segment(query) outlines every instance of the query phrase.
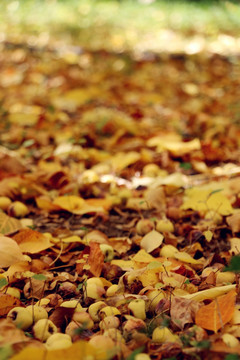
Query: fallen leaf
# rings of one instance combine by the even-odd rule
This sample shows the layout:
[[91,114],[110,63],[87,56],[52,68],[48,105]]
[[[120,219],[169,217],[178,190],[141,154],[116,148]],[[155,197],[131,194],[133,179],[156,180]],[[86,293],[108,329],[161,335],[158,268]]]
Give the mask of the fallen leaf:
[[[2,346],[5,344],[11,344],[28,340],[28,338],[27,338],[22,330],[17,328],[13,322],[9,319],[1,319],[0,322],[0,335],[1,333],[0,340],[0,346]],[[1,301],[1,296],[0,298],[0,303]],[[13,305],[16,306],[20,306],[18,305]],[[5,315],[0,315],[2,316],[6,315],[4,314]]]
[[146,250],[142,249],[138,251],[132,258],[133,261],[141,263],[149,263],[155,261],[156,259],[145,251]]
[[31,266],[29,262],[27,261],[21,261],[16,263],[15,263],[9,267],[7,271],[4,272],[4,276],[7,278],[9,283],[16,281],[20,274],[24,274],[24,272],[29,271],[31,268]]
[[115,251],[119,254],[123,254],[127,252],[131,248],[132,244],[131,240],[127,237],[115,237],[113,238],[109,238],[108,240],[108,244],[112,246]]
[[213,300],[210,304],[203,306],[197,311],[195,321],[196,321],[196,325],[200,326],[205,329],[214,331],[215,333],[227,323],[230,321],[234,313],[235,302],[236,298],[236,290],[232,290],[225,295],[220,296]]
[[185,191],[186,196],[183,204],[180,208],[184,210],[191,209],[202,212],[200,211],[206,212],[211,210],[224,216],[232,214],[233,209],[229,200],[220,190],[223,189],[214,189],[216,190],[208,189],[203,189],[200,187],[193,187]]
[[160,247],[163,241],[164,237],[162,234],[155,230],[152,230],[143,237],[140,243],[140,245],[147,253],[151,253],[154,250]]
[[43,250],[47,249],[53,245],[45,235],[31,229],[21,229],[17,234],[13,236],[13,238],[19,246],[22,252],[33,254],[37,253]]
[[95,350],[88,342],[84,341],[75,342],[70,348],[59,350],[53,350],[49,351],[46,349],[30,346],[26,347],[20,352],[12,357],[11,360],[33,360],[31,359],[38,360],[61,360],[72,359],[77,358],[78,360],[95,359]]
[[234,214],[226,218],[226,221],[228,225],[229,225],[231,229],[234,233],[239,232],[240,232],[240,213],[235,213],[237,214]]
[[[228,346],[222,341],[215,341],[211,346],[211,351],[213,352],[220,353],[224,353],[229,356],[224,358],[226,359],[224,360],[238,360],[240,355],[240,345],[237,346],[232,348]],[[232,355],[232,356],[230,355],[231,353]],[[234,358],[233,356],[234,354]]]
[[[88,201],[86,201],[82,198],[78,196],[70,195],[68,196],[62,196],[58,197],[53,201],[53,205],[57,205],[61,208],[70,212],[74,214],[82,215],[82,214],[98,212],[104,212],[104,207],[98,204],[98,201],[96,201],[95,205],[88,204]],[[106,205],[106,204],[105,202],[104,206],[108,206],[109,206],[109,202],[108,205]]]
[[203,264],[201,259],[195,260],[197,259],[195,259],[190,255],[186,252],[179,252],[181,251],[174,253],[174,256],[176,259],[181,261],[184,262],[195,265],[199,265]]
[[90,244],[90,253],[88,259],[88,263],[90,267],[90,270],[91,272],[94,276],[99,277],[102,271],[102,270],[104,263],[104,255],[100,248],[99,244],[92,242]]
[[195,301],[186,299],[179,297],[172,297],[171,302],[170,314],[172,319],[172,320],[177,327],[183,330],[185,325],[187,324],[194,323],[196,311],[200,309],[200,304]]
[[4,236],[0,236],[0,267],[4,268],[24,260],[24,257],[18,244],[12,239],[8,237]]
[[13,233],[18,230],[22,228],[21,222],[18,220],[14,218],[9,216],[2,212],[0,212],[0,233],[4,234],[4,235],[8,234]]
[[17,306],[21,306],[21,301],[17,298],[9,294],[6,294],[0,293],[0,316],[4,316],[7,315],[9,311],[13,308]]
[[69,323],[75,310],[75,308],[69,308],[61,306],[59,307],[58,307],[53,311],[49,317],[49,321],[50,319],[58,328],[65,329],[67,324]]
[[225,286],[216,287],[209,289],[205,290],[196,292],[191,294],[183,295],[184,298],[189,299],[193,299],[196,301],[202,301],[206,299],[213,299],[219,296],[229,292],[232,290],[236,289],[236,285],[227,285]]
[[181,141],[181,137],[176,134],[171,134],[167,136],[159,136],[151,138],[147,143],[148,146],[157,146],[157,150],[158,152],[162,152],[164,150],[168,150],[175,155],[180,156],[191,152],[194,150],[198,150],[201,148],[201,144],[199,140],[200,139],[194,139],[190,141],[186,142]]

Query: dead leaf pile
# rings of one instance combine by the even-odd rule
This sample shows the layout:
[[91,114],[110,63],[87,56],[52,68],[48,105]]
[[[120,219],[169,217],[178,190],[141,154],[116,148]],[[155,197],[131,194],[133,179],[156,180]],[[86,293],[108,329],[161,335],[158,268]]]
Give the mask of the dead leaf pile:
[[21,46],[5,46],[1,44],[2,53],[0,58],[1,72],[5,75],[0,82],[1,103],[0,186],[0,352],[4,359],[97,359],[188,359],[192,356],[204,359],[223,359],[226,354],[240,354],[240,331],[239,274],[223,270],[240,251],[240,205],[239,96],[240,80],[235,74],[240,59],[229,59],[218,56],[169,56],[167,61],[147,56],[136,59],[128,54],[111,54],[104,52],[88,52],[74,53],[71,61],[64,51],[49,48],[39,51]]

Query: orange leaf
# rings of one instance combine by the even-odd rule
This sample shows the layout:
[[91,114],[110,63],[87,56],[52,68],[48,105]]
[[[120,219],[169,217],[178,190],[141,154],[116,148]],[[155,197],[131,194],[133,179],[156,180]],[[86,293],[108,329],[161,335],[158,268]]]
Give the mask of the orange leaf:
[[107,211],[108,210],[112,207],[112,201],[108,199],[94,198],[90,198],[85,200],[86,204],[87,204],[92,207],[101,207],[105,210]]
[[9,294],[0,294],[0,316],[4,316],[13,308],[17,306],[21,306],[21,301],[17,298]]
[[37,253],[48,248],[52,246],[52,245],[48,238],[42,234],[36,231],[29,229],[21,229],[17,234],[13,236],[13,238],[18,244],[22,252],[26,252],[32,254]]
[[230,321],[233,315],[234,311],[235,302],[236,296],[236,290],[232,290],[225,295],[220,296],[213,300],[210,304],[203,306],[197,311],[195,319],[196,325],[200,326],[205,329],[210,330],[217,332],[224,325]]
[[90,252],[88,260],[88,262],[90,266],[90,270],[93,275],[97,277],[101,274],[104,262],[104,256],[100,248],[99,244],[92,242],[90,244]]

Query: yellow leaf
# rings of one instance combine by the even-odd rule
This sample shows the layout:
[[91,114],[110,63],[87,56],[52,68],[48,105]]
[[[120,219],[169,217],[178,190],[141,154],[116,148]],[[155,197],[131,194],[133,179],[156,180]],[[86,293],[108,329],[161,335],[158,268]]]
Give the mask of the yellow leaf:
[[48,351],[47,349],[37,347],[29,346],[25,348],[16,355],[11,358],[13,360],[61,360],[72,359],[85,360],[88,358],[94,360],[95,358],[95,354],[96,350],[89,344],[85,341],[79,341],[74,343],[71,347],[65,349]]
[[20,122],[22,126],[31,126],[35,125],[39,117],[40,116],[36,113],[11,113],[10,115],[9,113],[8,119],[10,123],[20,124]]
[[184,154],[189,153],[194,150],[198,150],[201,148],[201,144],[199,140],[197,138],[187,142],[183,142],[179,136],[175,134],[168,134],[170,135],[160,136],[154,137],[149,140],[148,139],[147,145],[150,146],[157,146],[157,150],[158,152],[162,152],[163,150],[167,150],[174,154],[179,156]]
[[208,242],[210,242],[212,240],[213,234],[210,230],[206,230],[208,231],[204,231],[203,234]]
[[199,258],[199,260],[194,259],[192,256],[185,252],[176,252],[174,255],[174,256],[176,259],[187,263],[199,265],[203,263],[202,262]]
[[78,236],[76,235],[71,236],[66,238],[63,238],[61,241],[64,243],[68,243],[66,244],[79,242],[81,243],[84,243],[82,239]]
[[8,237],[2,236],[0,236],[0,268],[4,268],[24,260],[24,257],[18,244],[12,239]]
[[152,262],[156,260],[153,256],[149,255],[144,249],[140,249],[142,250],[139,250],[135,256],[133,256],[132,260],[136,262],[148,263]]
[[160,247],[163,241],[164,237],[162,234],[155,230],[152,230],[143,237],[140,243],[141,247],[148,253],[149,253],[156,249]]
[[26,271],[30,270],[30,263],[26,261],[20,261],[10,266],[7,271],[3,273],[6,278],[7,278],[9,283],[16,281],[16,277],[17,278],[19,274],[24,275]]
[[131,151],[127,153],[120,152],[111,158],[111,164],[114,171],[120,171],[126,168],[130,165],[133,164],[139,160],[140,160],[141,156],[138,152],[132,151]]
[[235,289],[236,287],[235,283],[234,285],[229,285],[217,287],[212,288],[194,293],[185,295],[183,297],[187,299],[192,299],[196,301],[202,301],[206,299],[213,299],[230,291]]
[[86,201],[82,198],[77,196],[71,195],[69,196],[61,196],[56,198],[53,202],[54,205],[58,205],[61,208],[70,212],[74,214],[82,215],[82,214],[94,212],[104,212],[104,210],[103,206],[99,206],[99,202],[97,200],[93,206],[94,202]]
[[195,188],[187,189],[185,192],[186,197],[184,202],[181,208],[185,210],[191,209],[202,212],[206,212],[211,210],[225,216],[233,213],[233,209],[230,202],[226,196],[220,191],[198,187],[193,187]]
[[115,259],[117,260],[112,260],[111,263],[112,265],[116,265],[120,267],[122,270],[127,271],[134,268],[134,262],[130,260],[125,260],[127,261],[121,260]]
[[70,212],[73,212],[77,210],[81,209],[85,202],[81,197],[71,195],[69,196],[61,196],[56,198],[53,202],[54,205],[57,205],[66,210]]
[[160,262],[159,265],[159,267],[154,269],[149,269],[147,268],[143,273],[138,276],[138,278],[142,283],[143,286],[153,286],[159,282],[159,275],[158,275],[163,269],[163,268]]

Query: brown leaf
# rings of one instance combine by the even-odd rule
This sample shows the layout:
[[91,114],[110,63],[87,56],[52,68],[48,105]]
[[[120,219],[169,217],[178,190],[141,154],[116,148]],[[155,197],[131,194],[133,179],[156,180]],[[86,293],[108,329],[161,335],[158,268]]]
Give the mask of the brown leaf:
[[131,248],[132,244],[131,240],[127,237],[113,237],[108,239],[108,243],[112,246],[114,250],[120,254],[125,254]]
[[229,225],[231,229],[234,233],[239,232],[240,232],[240,213],[235,213],[237,214],[234,214],[226,218],[227,224]]
[[0,335],[1,333],[0,342],[0,346],[7,344],[11,344],[23,341],[27,341],[29,338],[26,337],[23,331],[17,328],[10,319],[1,319],[0,322]]
[[240,345],[237,346],[232,348],[228,346],[222,341],[217,341],[213,343],[211,347],[211,351],[215,353],[235,354],[236,354],[240,355]]
[[70,321],[75,310],[75,308],[59,307],[57,308],[56,308],[50,316],[49,319],[50,320],[59,328],[63,329],[64,330],[69,321]]
[[32,280],[27,281],[24,287],[24,294],[26,298],[30,298],[41,299],[44,295],[45,285],[45,281],[39,280],[32,278],[30,279]]
[[176,326],[183,330],[184,326],[187,324],[193,323],[194,321],[196,311],[200,308],[200,304],[192,300],[190,300],[178,297],[173,297],[171,301],[171,308],[170,312],[172,321],[173,321]]
[[205,329],[210,330],[217,332],[221,328],[230,321],[233,315],[236,297],[236,290],[232,290],[225,295],[220,296],[213,300],[210,304],[203,306],[197,311],[196,316],[196,324],[200,326]]
[[104,257],[103,253],[100,248],[99,244],[92,242],[90,244],[90,252],[89,256],[88,261],[90,268],[91,273],[94,275],[94,276],[99,277],[102,271],[104,263]]
[[17,174],[17,175],[25,172],[26,170],[25,166],[21,163],[20,159],[17,158],[15,153],[13,152],[14,155],[13,156],[6,154],[1,154],[0,161],[0,168],[6,172],[10,173],[11,174]]
[[0,316],[4,316],[8,314],[9,311],[13,308],[17,306],[21,306],[21,301],[17,298],[13,296],[8,294],[4,294],[0,293]]
[[5,235],[12,233],[22,228],[21,222],[18,220],[14,218],[9,216],[2,212],[0,212],[0,233],[4,234]]

